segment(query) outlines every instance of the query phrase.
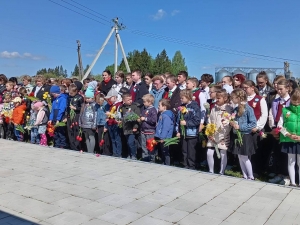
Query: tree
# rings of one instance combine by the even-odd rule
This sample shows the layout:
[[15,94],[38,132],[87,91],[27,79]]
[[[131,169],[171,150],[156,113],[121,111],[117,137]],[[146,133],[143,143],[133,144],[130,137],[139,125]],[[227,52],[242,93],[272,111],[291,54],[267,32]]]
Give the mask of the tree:
[[114,64],[108,66],[104,69],[107,70],[109,70],[113,75],[114,69]]
[[75,77],[79,77],[79,68],[77,64],[76,63],[74,70],[71,74],[71,76]]
[[187,71],[187,66],[185,64],[185,57],[184,59],[180,51],[176,51],[174,57],[172,59],[172,74],[177,75],[179,71]]
[[153,66],[153,71],[152,69],[153,74],[162,74],[167,72],[171,72],[172,71],[172,67],[170,59],[168,58],[166,50],[165,49],[159,54],[157,54],[156,58],[155,58]]
[[[84,70],[83,74],[85,74],[89,68],[90,67],[89,64],[87,64]],[[91,72],[87,75],[89,76],[93,76],[92,71],[89,71]]]

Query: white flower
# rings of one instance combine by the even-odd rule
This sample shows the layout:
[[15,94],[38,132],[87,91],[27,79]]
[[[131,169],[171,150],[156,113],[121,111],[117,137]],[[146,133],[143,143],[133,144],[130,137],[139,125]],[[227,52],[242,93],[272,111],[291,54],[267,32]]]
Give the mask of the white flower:
[[203,105],[205,108],[206,109],[210,109],[210,104],[208,103],[204,103]]

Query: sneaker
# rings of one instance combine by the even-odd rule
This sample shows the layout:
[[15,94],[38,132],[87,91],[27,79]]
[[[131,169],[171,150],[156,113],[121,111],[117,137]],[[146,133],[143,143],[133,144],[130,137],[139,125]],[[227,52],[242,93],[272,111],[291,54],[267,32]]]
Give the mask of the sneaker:
[[273,178],[277,175],[275,173],[271,173],[267,175],[270,177]]
[[289,186],[290,184],[290,179],[287,177],[286,177],[279,183],[280,185]]
[[274,178],[270,179],[269,180],[270,183],[275,183],[273,184],[278,183],[283,180],[283,178],[279,176],[275,176]]

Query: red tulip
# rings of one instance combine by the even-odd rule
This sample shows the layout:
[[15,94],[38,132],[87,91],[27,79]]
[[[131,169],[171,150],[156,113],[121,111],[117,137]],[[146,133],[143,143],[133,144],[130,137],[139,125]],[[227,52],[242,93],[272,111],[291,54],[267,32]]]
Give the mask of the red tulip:
[[105,145],[104,144],[104,140],[102,139],[99,144],[101,146]]

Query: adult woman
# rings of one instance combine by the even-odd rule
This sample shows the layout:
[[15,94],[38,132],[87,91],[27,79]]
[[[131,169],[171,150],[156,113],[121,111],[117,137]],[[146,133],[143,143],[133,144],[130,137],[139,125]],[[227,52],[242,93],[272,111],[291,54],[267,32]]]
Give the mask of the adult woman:
[[149,73],[146,73],[144,79],[147,86],[149,93],[151,91],[153,87],[152,78],[154,77],[153,74]]
[[46,82],[45,77],[44,79],[43,75],[37,75],[35,79],[36,86],[33,88],[32,92],[36,98],[37,98],[42,101],[46,101],[45,100],[43,97],[43,96],[47,91],[49,94],[51,86],[47,85]]
[[234,82],[234,89],[239,88],[241,88],[241,84],[246,80],[246,77],[242,74],[237,74],[233,76]]
[[2,97],[6,89],[6,84],[8,80],[6,76],[4,74],[0,74],[0,103],[2,103]]
[[259,93],[259,95],[265,98],[268,106],[268,108],[270,108],[272,103],[270,96],[270,92],[274,90],[273,89],[268,77],[265,71],[261,71],[257,76],[256,79],[257,86]]
[[116,81],[112,79],[111,74],[112,73],[108,70],[104,70],[106,71],[103,71],[102,75],[103,77],[103,81],[101,83],[102,91],[105,96],[107,95],[107,94],[114,84],[116,84]]

